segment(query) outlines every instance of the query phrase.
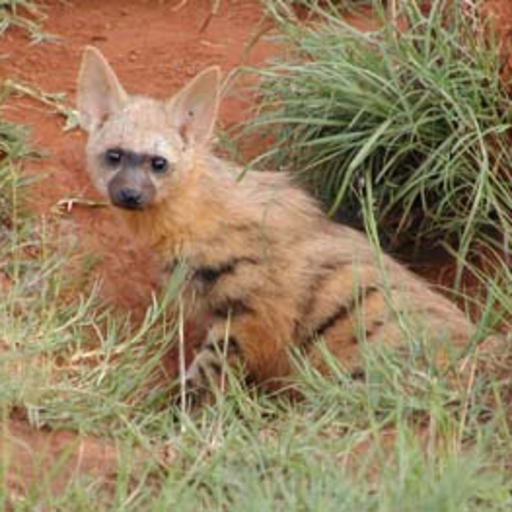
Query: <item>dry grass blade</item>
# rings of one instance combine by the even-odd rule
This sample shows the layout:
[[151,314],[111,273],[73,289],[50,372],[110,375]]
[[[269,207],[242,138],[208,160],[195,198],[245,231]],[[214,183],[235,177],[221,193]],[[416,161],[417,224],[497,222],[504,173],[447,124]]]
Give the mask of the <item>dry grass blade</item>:
[[77,206],[81,206],[90,208],[107,207],[108,203],[104,201],[98,201],[84,198],[74,197],[59,200],[56,204],[52,209],[55,213],[60,214],[67,214],[71,213],[73,209]]
[[47,93],[36,87],[18,82],[14,80],[8,79],[3,83],[7,94],[12,92],[29,97],[51,108],[57,115],[62,116],[65,120],[64,131],[69,131],[79,126],[78,114],[76,110],[70,107],[65,102],[65,95],[60,93]]
[[18,27],[28,32],[31,39],[34,44],[57,39],[57,36],[42,31],[41,25],[44,20],[44,16],[41,11],[39,3],[28,0],[2,0],[0,3],[0,36],[13,26]]

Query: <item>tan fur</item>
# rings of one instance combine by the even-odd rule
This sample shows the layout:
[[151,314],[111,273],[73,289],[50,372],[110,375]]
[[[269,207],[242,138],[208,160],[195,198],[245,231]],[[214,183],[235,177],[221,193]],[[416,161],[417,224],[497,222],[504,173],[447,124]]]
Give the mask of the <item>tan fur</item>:
[[242,361],[248,375],[257,382],[269,382],[290,374],[289,349],[296,346],[322,371],[325,364],[318,347],[318,337],[323,338],[328,348],[349,371],[356,371],[360,362],[360,343],[378,342],[398,345],[411,336],[421,336],[415,325],[405,325],[397,311],[425,326],[431,338],[450,339],[454,346],[464,346],[472,336],[473,326],[454,305],[388,256],[377,259],[371,246],[364,236],[347,227],[335,224],[324,217],[315,201],[292,183],[286,173],[250,172],[240,180],[241,169],[211,155],[209,144],[218,107],[219,71],[210,67],[169,101],[127,96],[98,50],[86,49],[79,81],[79,107],[90,135],[87,150],[88,168],[100,191],[107,194],[108,184],[117,172],[105,168],[101,157],[110,148],[122,148],[137,153],[159,154],[171,163],[168,172],[157,176],[145,169],[139,169],[139,177],[154,185],[157,197],[144,208],[136,211],[118,210],[138,240],[158,254],[163,266],[169,268],[182,259],[191,267],[186,293],[191,311],[209,314],[213,322],[203,350],[199,352],[188,373],[191,386],[205,386],[205,378],[217,380],[219,347],[225,338],[228,323],[232,345],[228,347],[228,359]]

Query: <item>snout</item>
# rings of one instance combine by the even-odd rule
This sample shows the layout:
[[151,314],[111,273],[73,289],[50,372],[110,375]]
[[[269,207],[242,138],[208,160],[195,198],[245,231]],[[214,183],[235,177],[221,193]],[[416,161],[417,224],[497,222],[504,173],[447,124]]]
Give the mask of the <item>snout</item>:
[[156,189],[149,176],[144,172],[133,167],[129,167],[122,168],[113,175],[107,187],[110,200],[114,206],[127,210],[142,210],[150,206],[154,200],[156,195]]
[[117,190],[110,194],[112,203],[116,206],[122,208],[132,210],[139,210],[145,207],[147,202],[142,191],[133,188],[125,187]]

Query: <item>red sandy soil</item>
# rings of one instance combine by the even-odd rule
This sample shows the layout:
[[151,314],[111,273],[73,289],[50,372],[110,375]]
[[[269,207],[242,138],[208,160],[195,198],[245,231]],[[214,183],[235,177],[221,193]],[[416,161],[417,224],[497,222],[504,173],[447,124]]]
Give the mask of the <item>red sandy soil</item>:
[[489,18],[490,20],[492,30],[496,33],[500,42],[501,50],[504,60],[507,65],[505,67],[509,69],[512,67],[512,3],[508,0],[487,0],[482,10],[483,14]]
[[[1,61],[1,78],[14,78],[47,92],[65,92],[72,106],[76,89],[76,77],[84,45],[95,45],[101,49],[115,68],[128,91],[165,97],[169,96],[200,70],[212,64],[220,64],[226,74],[240,64],[247,42],[261,29],[262,11],[259,0],[220,0],[220,10],[211,20],[206,30],[200,31],[215,4],[212,0],[188,0],[177,10],[178,0],[70,0],[47,0],[42,7],[47,17],[43,29],[62,37],[59,41],[32,45],[21,29],[11,29],[0,40],[0,55],[8,58]],[[155,270],[150,255],[136,245],[108,209],[77,207],[60,219],[52,213],[56,203],[67,196],[97,198],[84,169],[84,134],[77,130],[65,134],[61,119],[39,103],[25,98],[14,98],[2,114],[8,119],[32,127],[32,144],[47,155],[43,160],[27,163],[24,172],[42,178],[31,190],[29,205],[36,213],[53,217],[63,231],[74,233],[79,239],[78,253],[92,255],[98,260],[94,276],[103,279],[101,296],[105,303],[129,311],[143,310],[154,287]],[[30,482],[37,482],[39,477],[32,463],[36,455],[46,463],[57,460],[64,447],[74,442],[66,467],[95,476],[106,475],[115,468],[116,449],[94,439],[76,439],[72,434],[31,431],[24,422],[13,421],[9,427],[10,434],[0,433],[0,452],[11,450],[13,463],[8,478],[14,492],[22,492]],[[220,122],[226,127],[241,120],[251,99],[235,91],[224,100]],[[498,14],[496,19],[504,42],[509,43],[512,32],[512,7],[507,0],[491,0],[488,5]],[[261,38],[249,51],[246,63],[257,65],[276,50]],[[61,488],[67,480],[58,479],[56,488]]]
[[82,475],[87,475],[88,481],[105,480],[114,477],[117,467],[118,452],[114,445],[95,438],[78,436],[73,433],[63,432],[35,431],[23,420],[12,420],[7,424],[0,424],[0,452],[3,461],[9,461],[9,470],[6,475],[6,482],[10,492],[9,499],[12,505],[32,491],[40,493],[49,492],[59,492]]

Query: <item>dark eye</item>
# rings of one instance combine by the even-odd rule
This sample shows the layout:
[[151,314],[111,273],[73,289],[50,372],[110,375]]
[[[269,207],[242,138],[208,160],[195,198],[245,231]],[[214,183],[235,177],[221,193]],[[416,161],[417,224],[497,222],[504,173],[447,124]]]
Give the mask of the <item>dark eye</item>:
[[152,157],[150,162],[152,171],[156,173],[162,173],[166,171],[168,166],[168,163],[166,159],[162,157]]
[[105,160],[107,164],[111,167],[117,167],[121,162],[123,155],[122,150],[112,149],[111,150],[107,150],[105,154]]

